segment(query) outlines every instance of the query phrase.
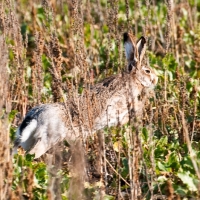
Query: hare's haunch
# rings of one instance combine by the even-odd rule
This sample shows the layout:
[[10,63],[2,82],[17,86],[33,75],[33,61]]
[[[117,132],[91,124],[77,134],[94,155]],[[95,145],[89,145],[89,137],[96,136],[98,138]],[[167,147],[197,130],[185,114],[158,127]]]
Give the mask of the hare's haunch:
[[66,140],[70,143],[77,139],[79,137],[85,137],[105,127],[120,125],[122,125],[128,122],[130,118],[130,113],[134,113],[135,117],[140,117],[144,106],[144,102],[141,97],[145,88],[153,88],[157,83],[157,77],[152,69],[143,63],[143,59],[146,47],[146,41],[144,37],[141,37],[137,42],[133,35],[129,33],[124,33],[124,43],[127,62],[127,68],[123,73],[109,77],[105,79],[91,88],[84,91],[75,101],[71,99],[67,99],[65,103],[57,103],[40,105],[30,110],[16,132],[17,137],[15,143],[16,148],[20,146],[31,154],[35,154],[35,158],[38,158],[57,143],[62,140]]

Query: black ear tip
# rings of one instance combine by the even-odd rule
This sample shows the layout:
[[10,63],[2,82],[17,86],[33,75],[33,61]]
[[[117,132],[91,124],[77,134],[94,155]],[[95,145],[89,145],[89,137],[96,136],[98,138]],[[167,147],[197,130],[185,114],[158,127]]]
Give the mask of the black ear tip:
[[141,40],[144,45],[146,42],[146,40],[144,36],[140,36],[142,37],[138,40]]
[[123,35],[124,42],[126,42],[128,40],[129,36],[129,35],[126,31]]

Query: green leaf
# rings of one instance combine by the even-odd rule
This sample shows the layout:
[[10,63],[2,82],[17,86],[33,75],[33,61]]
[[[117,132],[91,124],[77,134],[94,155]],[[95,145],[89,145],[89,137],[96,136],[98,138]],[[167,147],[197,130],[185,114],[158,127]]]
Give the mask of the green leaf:
[[160,137],[162,138],[158,141],[157,146],[164,146],[168,144],[168,137],[166,136],[162,137]]
[[149,141],[148,140],[148,129],[147,131],[146,127],[143,127],[142,131],[142,135],[145,142]]
[[186,195],[188,191],[188,189],[186,189],[183,187],[179,185],[176,185],[175,183],[174,188],[175,192],[183,197],[186,196]]
[[155,149],[154,154],[155,154],[155,158],[160,158],[164,159],[167,154],[168,154],[168,151],[165,147],[159,146]]
[[9,120],[10,122],[14,120],[13,119],[15,118],[16,113],[18,113],[18,111],[16,110],[11,110],[11,112],[9,114]]
[[157,165],[158,169],[162,171],[168,172],[171,171],[170,168],[166,167],[168,166],[163,163],[159,161],[158,160]]
[[115,198],[114,197],[109,195],[105,195],[103,198],[103,200],[114,200]]
[[189,171],[187,172],[181,172],[177,173],[177,176],[181,179],[183,183],[187,185],[191,192],[192,191],[197,191],[197,188],[194,182],[195,181],[193,177],[192,179],[190,172]]
[[184,171],[190,171],[190,173],[195,173],[193,165],[190,157],[186,156],[185,156],[180,163],[180,164],[182,167]]
[[124,158],[122,159],[123,167],[121,170],[121,174],[123,178],[127,178],[127,176],[129,173],[128,159],[126,158]]
[[178,171],[180,167],[180,165],[178,156],[176,152],[172,152],[169,156],[168,160],[168,164],[173,170],[174,172],[174,170]]
[[162,60],[164,65],[166,68],[167,69],[170,71],[175,72],[178,65],[178,62],[177,64],[176,60],[172,54],[168,54],[162,59],[164,60]]
[[33,162],[35,155],[27,154],[25,156],[26,161],[29,162]]

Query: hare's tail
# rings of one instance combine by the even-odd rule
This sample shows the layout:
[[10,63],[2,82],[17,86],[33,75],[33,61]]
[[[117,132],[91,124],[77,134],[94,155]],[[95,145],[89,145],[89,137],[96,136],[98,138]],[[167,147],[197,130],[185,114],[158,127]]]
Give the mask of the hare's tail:
[[16,154],[19,146],[23,147],[25,150],[29,150],[29,148],[33,145],[32,143],[34,142],[31,138],[35,132],[38,124],[37,120],[29,116],[27,116],[24,120],[20,126],[17,130],[16,135],[17,136],[14,143],[13,154]]

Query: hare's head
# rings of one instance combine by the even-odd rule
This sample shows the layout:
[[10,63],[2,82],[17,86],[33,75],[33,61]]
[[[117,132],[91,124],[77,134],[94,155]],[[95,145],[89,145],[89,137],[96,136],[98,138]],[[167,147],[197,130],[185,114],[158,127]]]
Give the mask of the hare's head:
[[158,78],[154,72],[154,70],[147,66],[142,62],[143,60],[146,48],[146,39],[142,36],[137,42],[133,35],[129,33],[124,33],[124,41],[126,57],[128,62],[127,69],[127,71],[131,74],[145,87],[154,87],[157,83]]

